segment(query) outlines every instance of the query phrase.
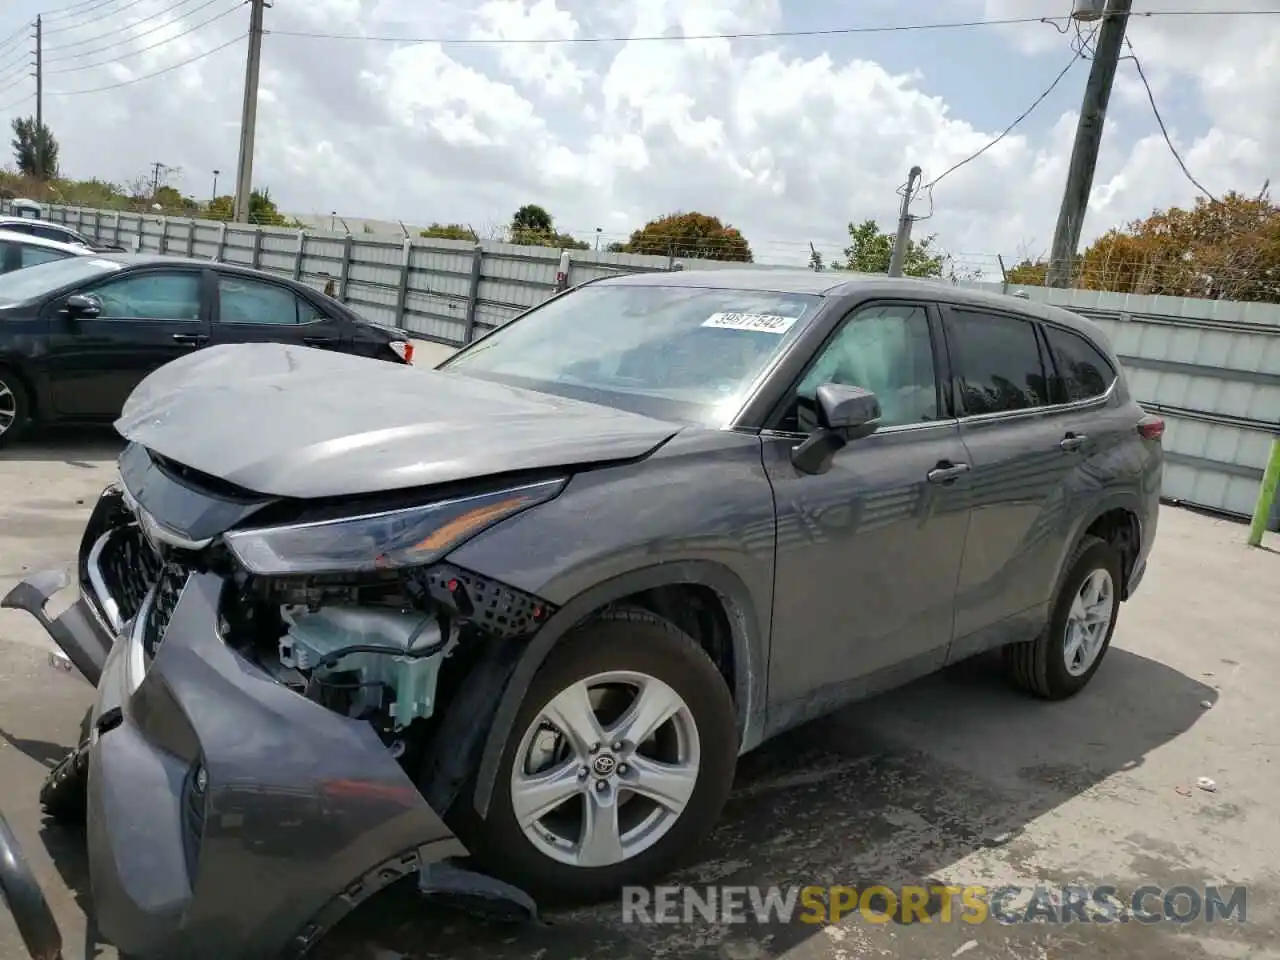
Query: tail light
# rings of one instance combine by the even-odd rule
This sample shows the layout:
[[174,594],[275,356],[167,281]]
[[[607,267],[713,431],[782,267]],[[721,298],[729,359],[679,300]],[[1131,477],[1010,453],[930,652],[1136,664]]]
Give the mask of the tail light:
[[1137,427],[1138,432],[1143,439],[1157,441],[1161,439],[1165,431],[1165,422],[1161,417],[1151,414],[1146,414],[1139,423]]
[[404,363],[409,364],[413,363],[414,346],[411,341],[396,340],[389,343],[389,346]]

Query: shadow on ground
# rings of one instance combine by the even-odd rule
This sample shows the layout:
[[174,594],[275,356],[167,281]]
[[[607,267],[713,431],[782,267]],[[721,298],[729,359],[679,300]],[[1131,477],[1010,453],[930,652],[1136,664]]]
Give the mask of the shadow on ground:
[[[1070,702],[1039,703],[1009,689],[987,659],[976,660],[796,730],[744,758],[720,827],[700,852],[701,862],[677,874],[669,883],[776,886],[816,884],[926,883],[938,872],[980,848],[1006,844],[1031,821],[1114,774],[1141,766],[1146,754],[1188,730],[1203,713],[1202,701],[1217,701],[1215,690],[1151,660],[1114,648],[1089,688]],[[720,926],[701,921],[680,927],[623,923],[619,903],[544,917],[540,923],[520,925],[477,918],[450,906],[422,900],[411,887],[391,890],[362,907],[319,946],[318,960],[360,960],[404,955],[419,960],[447,958],[609,957],[623,959],[670,955],[684,958],[777,957],[822,929],[808,923]]]
[[42,428],[13,443],[0,448],[0,461],[59,462],[75,468],[90,469],[94,466],[93,461],[111,460],[118,456],[125,443],[110,427],[78,428]]

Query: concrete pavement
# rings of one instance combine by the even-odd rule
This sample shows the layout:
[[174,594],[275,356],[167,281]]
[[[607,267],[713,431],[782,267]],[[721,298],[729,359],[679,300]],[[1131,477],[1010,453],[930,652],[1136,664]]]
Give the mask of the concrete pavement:
[[[872,884],[1113,884],[1123,892],[1144,885],[1248,884],[1247,922],[1005,925],[954,923],[875,924],[852,916],[837,923],[624,925],[618,904],[560,914],[533,928],[480,919],[451,906],[425,904],[410,891],[392,891],[367,904],[318,951],[322,960],[349,958],[653,958],[835,960],[886,956],[908,960],[1125,957],[1131,960],[1280,959],[1280,824],[1274,813],[1280,782],[1277,766],[1280,621],[1275,605],[1280,553],[1243,547],[1244,527],[1166,507],[1147,581],[1123,610],[1112,651],[1090,688],[1071,702],[1045,705],[1012,693],[984,663],[969,664],[805,727],[745,758],[723,823],[694,866],[671,881],[701,885]],[[49,642],[26,616],[0,610],[0,804],[21,840],[65,931],[68,960],[115,955],[95,945],[85,917],[83,856],[77,835],[41,823],[35,795],[45,771],[73,742],[90,693],[85,684],[44,667]],[[0,591],[39,566],[70,566],[92,498],[112,476],[112,439],[78,436],[25,445],[0,454]],[[0,910],[0,959],[23,956],[11,923]],[[1214,793],[1197,788],[1199,777],[1213,778]]]

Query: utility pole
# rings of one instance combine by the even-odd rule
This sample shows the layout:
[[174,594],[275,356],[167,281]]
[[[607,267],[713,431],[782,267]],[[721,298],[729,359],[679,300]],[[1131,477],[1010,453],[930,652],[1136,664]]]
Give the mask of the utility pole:
[[36,179],[43,182],[45,173],[44,166],[44,146],[46,139],[44,135],[43,114],[43,75],[42,24],[42,17],[37,15],[35,23],[35,63],[36,97],[35,163]]
[[253,160],[264,13],[267,4],[266,0],[250,0],[251,8],[239,151],[233,220],[246,223],[249,216]]
[[152,163],[153,173],[153,184],[152,197],[154,199],[161,185],[162,174],[166,173],[169,168],[161,162],[157,161]]
[[897,233],[892,252],[888,273],[889,277],[898,277],[902,275],[910,239],[913,218],[909,211],[915,185],[922,173],[920,166],[913,166],[910,170],[907,184],[903,193]]
[[[1099,30],[1091,69],[1084,94],[1065,186],[1046,273],[1046,286],[1065,287],[1069,282],[1090,195],[1114,78],[1123,46],[1132,0],[1107,0],[1103,22]],[[1098,19],[1078,4],[1074,16],[1080,20]]]

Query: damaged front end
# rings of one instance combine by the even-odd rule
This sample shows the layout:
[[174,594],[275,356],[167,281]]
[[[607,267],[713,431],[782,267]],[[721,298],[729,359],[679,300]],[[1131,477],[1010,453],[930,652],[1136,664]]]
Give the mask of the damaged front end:
[[44,603],[59,583],[49,575],[29,578],[2,601],[39,617],[71,663],[98,689],[87,740],[80,748],[87,774],[87,827],[96,923],[108,939],[131,956],[300,956],[343,914],[389,882],[466,852],[444,822],[476,763],[495,708],[525,638],[554,612],[543,601],[449,564],[443,559],[455,546],[492,524],[559,494],[564,479],[544,476],[479,490],[449,491],[429,502],[325,503],[258,497],[160,459],[134,443],[121,455],[121,483],[103,492],[85,532],[77,568],[81,599],[55,621],[44,615]]

